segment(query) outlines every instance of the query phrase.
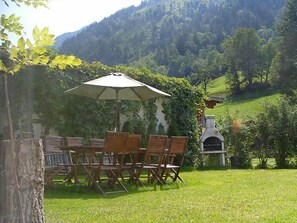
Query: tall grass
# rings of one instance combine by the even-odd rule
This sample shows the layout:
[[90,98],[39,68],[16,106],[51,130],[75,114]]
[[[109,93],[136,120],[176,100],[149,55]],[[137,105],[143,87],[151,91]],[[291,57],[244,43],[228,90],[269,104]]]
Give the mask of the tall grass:
[[45,223],[68,222],[134,222],[207,222],[205,223],[225,222],[297,222],[297,185],[296,170],[256,170],[251,170],[188,171],[181,174],[187,184],[178,183],[162,187],[157,185],[144,188],[129,187],[129,193],[113,195],[102,195],[96,191],[90,191],[83,187],[78,188],[73,185],[67,186],[60,184],[54,189],[45,191]]

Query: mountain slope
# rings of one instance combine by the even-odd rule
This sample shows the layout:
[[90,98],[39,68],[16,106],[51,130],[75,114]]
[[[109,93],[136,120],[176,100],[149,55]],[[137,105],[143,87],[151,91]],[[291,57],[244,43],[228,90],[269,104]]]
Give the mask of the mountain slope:
[[209,96],[226,97],[224,103],[218,104],[212,109],[208,108],[206,110],[206,115],[216,115],[217,119],[225,117],[229,114],[233,116],[236,116],[243,119],[251,118],[255,118],[262,110],[262,105],[268,101],[272,103],[276,102],[280,99],[281,95],[278,90],[274,88],[270,88],[258,89],[254,91],[246,92],[239,95],[235,95],[233,96],[228,94],[227,87],[225,83],[225,76],[221,76],[221,77],[214,79],[209,86],[207,92]]
[[284,4],[284,0],[181,0],[145,0],[137,7],[133,6],[122,10],[107,18],[98,23],[94,23],[78,34],[64,41],[59,50],[60,53],[73,54],[89,62],[98,61],[110,66],[119,64],[123,64],[141,67],[144,66],[155,72],[159,72],[173,76],[185,76],[191,74],[195,61],[203,51],[210,49],[220,50],[220,44],[228,35],[232,35],[238,27],[252,27],[259,31],[265,38],[269,38],[273,36],[274,24],[276,16],[280,11]]
[[71,32],[65,33],[56,37],[55,39],[55,43],[53,47],[56,49],[59,49],[60,47],[63,43],[64,42],[68,39],[74,36],[79,32],[77,31],[73,32]]

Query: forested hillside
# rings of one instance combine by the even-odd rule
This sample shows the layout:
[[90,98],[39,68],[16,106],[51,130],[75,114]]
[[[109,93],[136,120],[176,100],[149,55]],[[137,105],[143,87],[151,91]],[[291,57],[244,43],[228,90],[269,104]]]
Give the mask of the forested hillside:
[[[201,60],[205,60],[210,52],[222,52],[221,45],[227,36],[234,35],[237,28],[254,28],[259,36],[264,42],[273,39],[275,32],[275,21],[284,5],[284,0],[145,0],[137,7],[131,7],[124,9],[105,19],[100,22],[92,24],[75,36],[64,41],[59,50],[60,53],[73,54],[89,62],[98,61],[110,66],[121,64],[138,67],[145,67],[155,72],[178,77],[195,75],[201,68]],[[221,70],[216,70],[214,75],[220,75]],[[212,61],[216,57],[214,53]]]

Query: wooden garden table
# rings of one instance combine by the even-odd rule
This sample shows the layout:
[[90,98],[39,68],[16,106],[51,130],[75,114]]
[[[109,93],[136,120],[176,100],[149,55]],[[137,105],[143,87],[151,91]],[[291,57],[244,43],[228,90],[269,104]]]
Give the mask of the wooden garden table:
[[[92,165],[95,153],[97,152],[101,152],[103,148],[104,147],[94,146],[88,146],[80,145],[82,146],[74,145],[72,146],[61,146],[60,149],[64,151],[66,150],[69,151],[74,152],[74,166],[73,175],[75,180],[75,184],[79,183],[78,178],[78,166],[80,165],[84,166],[88,165]],[[80,154],[85,154],[87,158],[87,163],[79,163],[79,155],[82,155]]]

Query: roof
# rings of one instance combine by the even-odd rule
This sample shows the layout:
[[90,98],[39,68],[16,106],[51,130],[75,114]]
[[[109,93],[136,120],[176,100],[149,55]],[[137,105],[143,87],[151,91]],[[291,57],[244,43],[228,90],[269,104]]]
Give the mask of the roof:
[[214,106],[218,103],[223,103],[225,99],[226,98],[220,97],[208,97],[205,101],[206,107],[209,108],[214,108]]

